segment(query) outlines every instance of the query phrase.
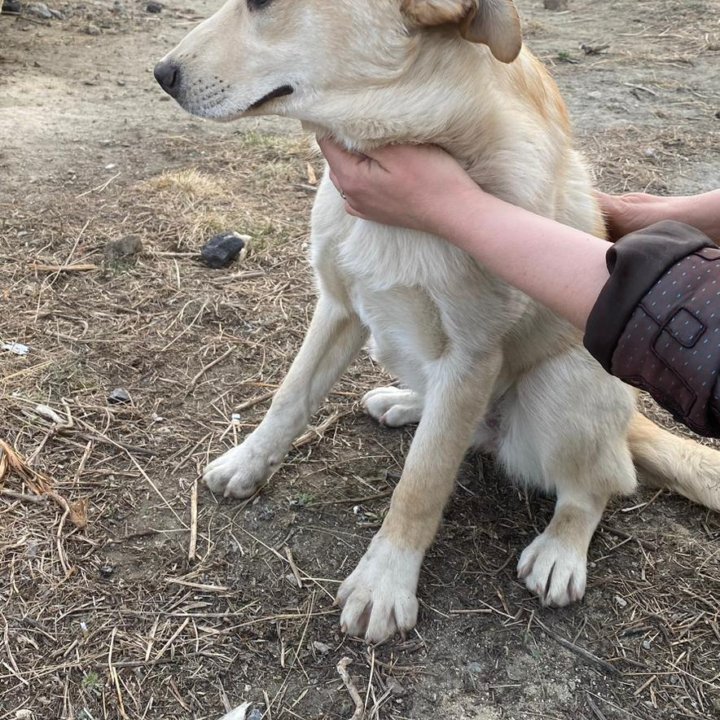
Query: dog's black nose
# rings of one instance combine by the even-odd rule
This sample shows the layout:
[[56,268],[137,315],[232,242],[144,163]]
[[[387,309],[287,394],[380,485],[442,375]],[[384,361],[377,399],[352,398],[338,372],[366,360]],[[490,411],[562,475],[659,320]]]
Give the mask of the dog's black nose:
[[172,97],[176,97],[180,88],[180,68],[172,61],[166,60],[158,63],[154,69],[154,77],[164,90]]

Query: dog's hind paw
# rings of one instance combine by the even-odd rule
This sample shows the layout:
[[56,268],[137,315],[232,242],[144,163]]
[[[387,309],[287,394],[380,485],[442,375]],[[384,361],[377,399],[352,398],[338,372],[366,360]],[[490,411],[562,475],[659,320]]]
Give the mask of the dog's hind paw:
[[366,393],[362,400],[362,405],[368,413],[381,424],[391,427],[398,427],[419,422],[422,414],[422,401],[418,393],[411,390],[390,386],[377,388]]
[[255,443],[251,434],[244,443],[229,450],[206,467],[203,474],[204,481],[213,493],[241,499],[252,496],[271,476],[279,468],[284,455],[277,452],[269,452]]
[[528,589],[539,597],[543,605],[553,607],[562,607],[582,599],[585,593],[586,581],[586,556],[560,537],[550,535],[546,532],[535,539],[522,553],[518,566],[518,575]]
[[412,629],[417,621],[418,603],[415,595],[422,557],[422,552],[399,548],[390,541],[377,535],[354,571],[342,584],[338,592],[337,601],[343,608],[340,621],[343,632],[358,637],[364,637],[367,642],[373,644],[382,642],[398,632],[402,634]]

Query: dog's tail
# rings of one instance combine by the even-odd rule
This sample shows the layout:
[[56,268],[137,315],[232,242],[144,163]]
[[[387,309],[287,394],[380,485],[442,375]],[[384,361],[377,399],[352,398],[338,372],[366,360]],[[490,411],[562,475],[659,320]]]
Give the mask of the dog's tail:
[[631,423],[628,439],[634,463],[648,474],[642,479],[643,484],[653,487],[670,489],[710,509],[720,511],[720,452],[689,439],[677,436],[661,428],[637,411]]

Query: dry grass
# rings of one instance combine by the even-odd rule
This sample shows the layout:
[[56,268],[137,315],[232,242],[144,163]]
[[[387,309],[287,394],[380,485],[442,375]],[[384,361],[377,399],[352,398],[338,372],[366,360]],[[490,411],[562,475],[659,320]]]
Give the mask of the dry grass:
[[[617,506],[603,526],[594,547],[588,603],[560,614],[540,610],[512,578],[516,554],[549,515],[552,503],[519,495],[481,459],[468,460],[441,539],[431,553],[421,590],[425,605],[418,633],[408,641],[370,650],[338,635],[334,591],[380,523],[411,433],[378,431],[358,413],[353,401],[379,379],[367,359],[352,369],[315,422],[322,430],[306,435],[271,489],[249,503],[219,503],[197,485],[203,463],[255,426],[301,339],[314,299],[303,250],[311,194],[307,190],[307,158],[299,142],[274,138],[271,149],[251,138],[206,154],[202,171],[184,168],[122,188],[109,203],[100,194],[83,197],[76,216],[37,221],[17,211],[5,231],[34,227],[28,247],[32,257],[61,267],[96,262],[96,272],[42,273],[13,255],[2,271],[16,310],[3,326],[3,340],[21,340],[32,348],[27,358],[3,356],[3,433],[24,472],[5,471],[0,497],[3,646],[0,686],[10,718],[19,708],[76,718],[213,718],[244,699],[270,710],[271,717],[350,717],[355,706],[334,669],[341,656],[355,659],[349,670],[370,718],[404,718],[410,708],[424,707],[424,688],[431,677],[447,698],[468,691],[492,706],[516,701],[519,687],[535,683],[552,707],[580,705],[602,718],[617,717],[614,705],[637,717],[706,717],[718,701],[719,529],[717,519],[679,502],[646,497],[629,511]],[[194,258],[211,214],[221,225],[262,238],[242,264],[225,271],[209,271]],[[129,235],[143,238],[143,255],[110,267],[102,264],[104,242]],[[87,506],[87,527],[75,527],[62,505],[43,500],[30,480],[35,472],[52,479],[52,489],[70,505]],[[107,394],[118,385],[129,390],[131,405],[108,405]],[[270,174],[265,163],[268,151],[281,157]],[[58,422],[37,408],[38,402],[54,409]],[[225,171],[228,155],[239,159],[233,172]],[[457,675],[448,674],[447,652]]]

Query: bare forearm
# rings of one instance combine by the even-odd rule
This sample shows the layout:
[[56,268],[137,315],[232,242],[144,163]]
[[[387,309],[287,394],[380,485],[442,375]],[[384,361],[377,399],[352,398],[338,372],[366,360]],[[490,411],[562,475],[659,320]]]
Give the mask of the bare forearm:
[[465,188],[463,192],[455,197],[451,208],[442,211],[443,221],[437,225],[437,232],[468,253],[493,273],[567,319],[579,328],[584,329],[588,315],[609,276],[604,259],[611,243],[516,207],[483,192]]
[[670,198],[668,205],[669,214],[665,218],[659,216],[658,220],[671,219],[686,223],[700,230],[717,244],[720,244],[720,188],[700,195],[684,197]]

